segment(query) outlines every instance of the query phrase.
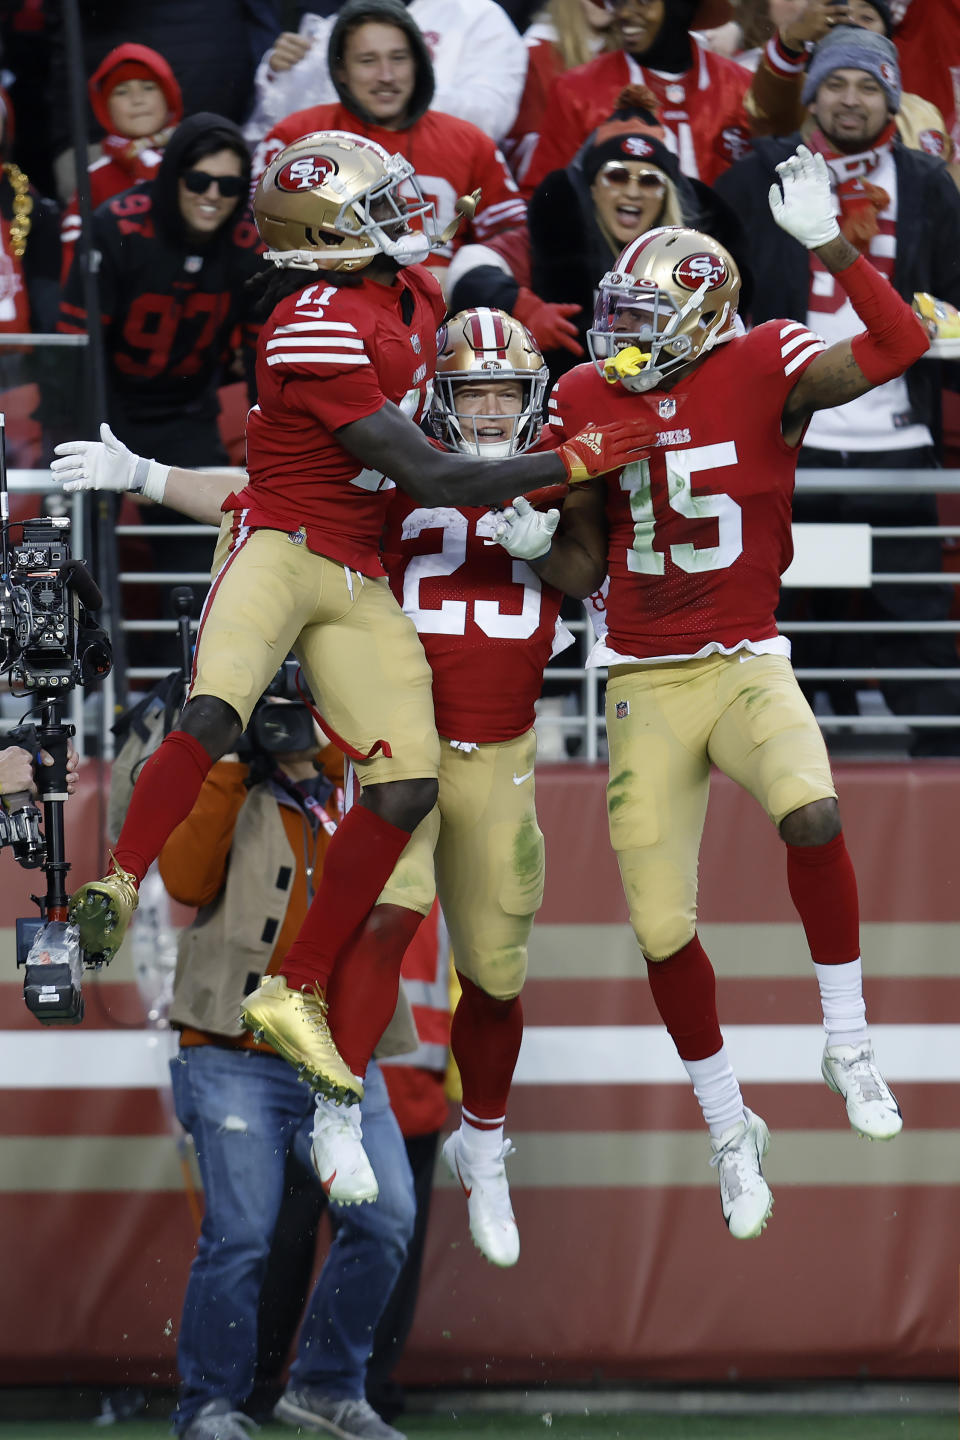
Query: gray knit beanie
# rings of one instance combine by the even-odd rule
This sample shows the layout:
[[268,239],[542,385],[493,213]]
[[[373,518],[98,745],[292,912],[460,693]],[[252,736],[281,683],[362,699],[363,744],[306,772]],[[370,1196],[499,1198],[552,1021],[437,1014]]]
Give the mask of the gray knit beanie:
[[810,104],[825,77],[839,69],[856,69],[865,71],[873,76],[885,91],[889,110],[895,114],[899,109],[901,96],[901,81],[897,51],[892,41],[885,36],[857,27],[844,25],[835,27],[815,47],[808,69],[802,94],[803,104]]

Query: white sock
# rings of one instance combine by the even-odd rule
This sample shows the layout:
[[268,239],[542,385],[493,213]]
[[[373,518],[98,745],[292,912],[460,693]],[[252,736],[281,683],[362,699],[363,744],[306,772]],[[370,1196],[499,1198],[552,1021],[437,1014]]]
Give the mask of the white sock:
[[460,1140],[468,1155],[478,1159],[488,1157],[499,1157],[504,1141],[503,1129],[505,1117],[500,1117],[494,1122],[475,1116],[464,1108],[461,1112]]
[[683,1064],[693,1084],[696,1096],[712,1137],[719,1138],[744,1119],[744,1104],[738,1081],[732,1069],[724,1045],[714,1055],[698,1060],[683,1060]]
[[862,992],[862,968],[859,956],[855,961],[836,965],[814,964],[819,986],[827,1046],[842,1045],[859,1045],[870,1038],[865,1018],[865,1004]]

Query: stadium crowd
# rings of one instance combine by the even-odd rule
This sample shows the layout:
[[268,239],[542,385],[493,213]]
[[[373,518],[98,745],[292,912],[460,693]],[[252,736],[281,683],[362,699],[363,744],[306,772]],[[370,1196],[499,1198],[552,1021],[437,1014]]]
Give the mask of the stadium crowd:
[[[412,1236],[418,1257],[440,1125],[437,1003],[419,1037],[431,1061],[386,1078],[400,1127],[384,1117],[383,1048],[405,954],[438,895],[450,928],[459,989],[450,1038],[462,1085],[461,1123],[442,1150],[465,1192],[473,1240],[493,1264],[516,1264],[520,1245],[505,1178],[507,1097],[520,1046],[527,940],[542,894],[544,861],[533,801],[533,705],[562,637],[561,606],[610,586],[598,655],[619,677],[608,698],[612,789],[628,773],[659,787],[629,720],[649,704],[644,663],[665,657],[701,693],[713,735],[688,734],[689,774],[661,764],[679,834],[638,807],[636,788],[611,801],[611,835],[655,1000],[701,1103],[730,1233],[758,1236],[774,1204],[761,1170],[767,1126],[745,1106],[718,1028],[711,965],[695,934],[696,856],[711,760],[758,798],[784,840],[790,890],[809,942],[828,1037],[822,1072],[860,1134],[892,1139],[901,1114],[874,1063],[862,998],[856,892],[826,753],[769,614],[730,667],[749,622],[737,611],[711,652],[676,630],[641,634],[623,583],[661,568],[642,484],[630,491],[626,576],[591,482],[657,445],[640,423],[644,355],[618,308],[623,268],[642,278],[663,226],[699,232],[689,262],[727,303],[707,323],[717,395],[748,377],[760,465],[850,468],[934,469],[950,459],[950,346],[960,327],[960,3],[956,0],[353,0],[310,8],[268,0],[83,7],[90,155],[77,155],[64,110],[37,97],[66,92],[72,63],[61,15],[25,0],[3,14],[0,333],[100,333],[106,365],[102,440],[62,445],[55,470],[81,488],[113,489],[148,521],[218,520],[243,510],[252,539],[223,524],[190,701],[134,791],[108,876],[73,897],[85,947],[110,958],[137,906],[137,888],[157,856],[171,891],[202,910],[182,953],[173,1018],[182,1035],[173,1088],[212,1196],[181,1324],[179,1432],[188,1440],[243,1440],[257,1357],[257,1294],[290,1257],[269,1253],[293,1162],[308,1153],[337,1216],[338,1241],[312,1297],[278,1418],[322,1433],[396,1440],[383,1383],[372,1389],[366,1359]],[[252,780],[237,754],[266,682],[292,646],[359,774],[364,797],[332,822],[303,734]],[[368,212],[380,249],[325,280],[321,238],[260,197],[321,184],[316,156],[348,173],[399,156]],[[854,612],[846,591],[792,597],[789,617],[948,620],[952,585],[878,585]],[[821,502],[800,517],[906,528],[937,524],[937,500],[904,490]],[[284,476],[318,444],[363,521],[356,536],[302,491],[286,496]],[[269,1183],[249,1194],[249,1157],[216,1124],[217,1107],[242,1091],[259,1096]],[[759,778],[749,758],[772,738],[733,721],[745,674],[793,726],[794,749],[773,748]],[[958,716],[960,692],[952,681],[884,679],[882,695],[897,716]],[[957,664],[955,637],[939,632],[874,643],[872,664],[946,670]],[[777,595],[784,507],[748,533],[759,596]],[[939,571],[942,543],[927,536],[877,542],[876,570]],[[492,522],[488,506],[565,481],[577,487],[560,516],[520,503]],[[256,916],[277,910],[240,965],[230,938],[242,894]],[[287,895],[253,898],[262,831],[276,851]],[[916,730],[913,754],[960,754],[960,726]],[[416,1263],[381,1349],[393,1358],[412,1317]],[[421,583],[464,566],[458,597],[421,609]],[[373,1286],[348,1316],[336,1277],[350,1265]],[[250,885],[231,902],[228,854],[247,844]],[[588,369],[600,317],[627,338]],[[461,707],[464,665],[487,678],[484,706]],[[405,197],[411,229],[395,235],[375,205]],[[252,484],[194,469],[243,463],[242,410]],[[223,953],[223,992],[214,1003],[196,973]],[[697,339],[660,361],[660,378],[710,348]],[[403,413],[387,419],[370,400],[372,370]],[[468,606],[490,647],[458,652]],[[321,1098],[303,1104],[286,1061],[307,1070]],[[718,553],[729,539],[722,509],[688,512],[676,494],[677,515],[718,520]],[[657,415],[671,424],[681,402],[667,385]],[[445,570],[422,535],[440,525]],[[386,513],[385,473],[406,492]]]

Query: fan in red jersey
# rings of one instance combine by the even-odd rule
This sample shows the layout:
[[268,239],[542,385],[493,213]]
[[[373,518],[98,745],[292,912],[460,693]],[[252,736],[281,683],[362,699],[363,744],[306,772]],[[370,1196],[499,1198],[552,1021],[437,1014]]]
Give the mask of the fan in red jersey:
[[[258,401],[247,423],[249,484],[226,500],[213,584],[201,621],[190,694],[179,723],[141,772],[107,877],[80,887],[70,904],[86,952],[110,959],[136,906],[138,884],[173,828],[189,813],[211,764],[234,747],[261,693],[288,651],[295,650],[327,722],[328,733],[356,762],[364,795],[337,832],[315,900],[279,972],[247,997],[243,1019],[332,1098],[354,1102],[363,1084],[344,1062],[330,1036],[323,993],[340,955],[365,920],[416,826],[436,804],[440,746],[433,720],[430,672],[414,627],[390,593],[379,557],[379,538],[396,483],[420,505],[497,504],[514,491],[580,480],[623,464],[643,446],[639,426],[594,427],[549,453],[488,460],[436,450],[418,428],[436,368],[435,327],[444,310],[439,285],[417,262],[447,232],[410,232],[399,186],[412,187],[416,210],[429,222],[433,207],[417,192],[410,163],[361,138],[330,131],[306,137],[276,156],[259,183],[253,211],[275,269],[266,276],[261,303],[268,312],[256,352]],[[162,501],[168,468],[140,460],[127,475],[127,485]],[[62,451],[86,484],[107,452],[79,441]],[[368,997],[370,1024],[383,1030],[394,1007]],[[343,985],[354,970],[347,955]]]
[[606,622],[591,662],[608,666],[609,824],[635,933],[646,959],[652,994],[696,1091],[710,1134],[725,1220],[738,1239],[759,1235],[774,1203],[760,1166],[769,1139],[765,1122],[746,1109],[718,1027],[713,970],[696,934],[697,864],[712,764],[758,798],[786,845],[788,887],[804,927],[820,987],[826,1039],[821,1069],[827,1085],[843,1096],[852,1128],[871,1139],[890,1139],[902,1129],[900,1111],[874,1062],[862,994],[856,881],[842,833],[826,747],[789,664],[789,642],[778,634],[774,616],[781,574],[791,559],[791,502],[798,447],[813,411],[843,403],[905,370],[930,343],[908,306],[840,234],[825,162],[802,147],[779,168],[769,201],[776,221],[833,272],[867,327],[866,333],[830,347],[799,322],[773,320],[745,335],[735,316],[740,277],[729,254],[708,236],[680,228],[650,232],[627,249],[601,283],[590,345],[594,360],[560,378],[550,402],[551,424],[563,435],[587,416],[643,415],[659,434],[649,457],[567,499],[556,539],[546,518],[522,506],[501,519],[502,542],[550,583],[585,598],[609,575]]
[[[461,229],[433,247],[428,264],[441,280],[455,252],[466,240],[485,245],[491,238],[522,233],[527,208],[493,139],[475,124],[435,104],[435,74],[426,40],[414,17],[398,0],[353,0],[339,9],[330,29],[327,51],[329,75],[338,97],[334,103],[305,104],[312,97],[309,83],[300,90],[296,108],[290,103],[258,145],[254,157],[254,176],[264,170],[279,150],[312,131],[338,129],[360,135],[406,157],[416,167],[418,187],[433,201],[441,228],[455,220],[457,195],[481,191],[476,206]],[[411,214],[412,229],[421,223]]]
[[[515,1264],[520,1249],[504,1164],[510,1145],[502,1135],[507,1098],[522,1036],[520,992],[526,972],[526,946],[543,888],[543,845],[534,805],[535,709],[547,660],[571,641],[559,618],[561,593],[493,543],[496,519],[485,506],[431,506],[394,490],[382,550],[392,589],[420,636],[432,674],[433,702],[440,739],[438,806],[420,823],[328,989],[331,1035],[351,1072],[361,1074],[395,1004],[400,963],[412,936],[439,891],[462,987],[450,1038],[464,1088],[462,1125],[443,1147],[448,1164],[465,1186],[473,1238],[487,1258],[499,1265]],[[541,444],[541,411],[547,371],[528,331],[503,312],[476,309],[456,316],[439,332],[436,393],[429,417],[440,447],[478,457],[488,466]],[[329,1101],[319,1100],[314,1135],[314,1160],[320,1175],[350,1176],[353,1201],[375,1197],[376,1183],[357,1137],[347,1131]],[[55,473],[71,487],[120,488],[142,462],[109,440],[55,462]],[[200,520],[215,521],[232,484],[231,477],[172,469],[165,478],[164,501]]]

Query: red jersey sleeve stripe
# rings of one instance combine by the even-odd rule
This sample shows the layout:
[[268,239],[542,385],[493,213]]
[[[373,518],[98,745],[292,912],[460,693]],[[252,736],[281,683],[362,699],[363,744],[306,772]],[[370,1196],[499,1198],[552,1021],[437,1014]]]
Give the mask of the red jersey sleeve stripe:
[[781,345],[781,354],[784,359],[799,348],[809,342],[823,340],[820,336],[814,332],[807,330],[803,330]]
[[354,351],[364,351],[364,341],[360,338],[351,338],[341,335],[329,336],[300,335],[294,338],[286,337],[274,338],[266,341],[265,350],[283,350],[291,348],[328,349],[338,349]]
[[322,333],[332,331],[340,333],[357,334],[356,327],[348,322],[321,321],[315,320],[300,321],[278,326],[273,333],[278,336],[303,333]]
[[789,376],[816,354],[825,350],[826,346],[824,341],[817,340],[799,353],[784,368],[784,375]]
[[288,363],[306,363],[318,365],[370,365],[369,358],[364,354],[332,353],[323,353],[315,351],[285,351],[267,357],[267,364],[273,366]]

